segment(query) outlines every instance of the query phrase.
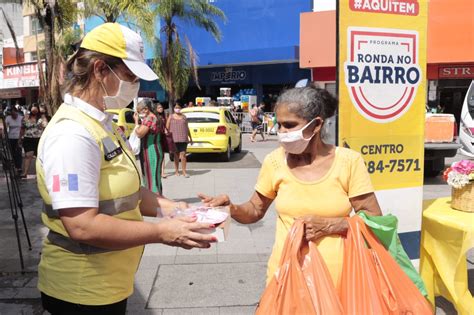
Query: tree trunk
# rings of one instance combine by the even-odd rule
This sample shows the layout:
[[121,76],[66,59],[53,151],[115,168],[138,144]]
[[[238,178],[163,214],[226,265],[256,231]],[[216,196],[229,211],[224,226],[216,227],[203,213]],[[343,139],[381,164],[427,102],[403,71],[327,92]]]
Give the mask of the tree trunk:
[[173,57],[170,52],[170,47],[171,49],[173,38],[172,23],[169,19],[166,33],[167,37],[166,45],[165,50],[167,67],[167,76],[166,81],[168,82],[167,86],[168,92],[168,99],[170,113],[172,115],[176,99],[175,98],[174,79],[172,67]]
[[44,83],[45,88],[43,96],[44,96],[44,101],[47,106],[50,106],[53,114],[56,110],[53,103],[51,92],[53,68],[54,67],[53,62],[54,36],[54,21],[53,14],[51,8],[49,4],[45,4],[44,26],[45,46],[45,84]]

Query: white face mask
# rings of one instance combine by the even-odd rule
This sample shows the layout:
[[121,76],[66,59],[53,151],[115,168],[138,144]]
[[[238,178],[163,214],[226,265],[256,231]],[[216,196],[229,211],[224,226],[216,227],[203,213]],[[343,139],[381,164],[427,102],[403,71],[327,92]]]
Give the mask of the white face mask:
[[181,112],[181,109],[177,108],[176,109],[175,107],[174,112],[178,114]]
[[307,147],[309,143],[315,134],[313,134],[309,139],[305,139],[303,135],[303,131],[317,118],[315,118],[303,127],[301,129],[284,133],[277,133],[279,142],[286,152],[292,154],[301,154]]
[[107,109],[121,109],[127,107],[133,100],[133,99],[137,97],[140,86],[139,82],[133,82],[135,83],[125,81],[120,79],[116,73],[107,65],[111,71],[119,81],[119,87],[116,96],[109,96],[106,89],[102,82],[101,83],[102,87],[107,95],[103,97],[106,110]]

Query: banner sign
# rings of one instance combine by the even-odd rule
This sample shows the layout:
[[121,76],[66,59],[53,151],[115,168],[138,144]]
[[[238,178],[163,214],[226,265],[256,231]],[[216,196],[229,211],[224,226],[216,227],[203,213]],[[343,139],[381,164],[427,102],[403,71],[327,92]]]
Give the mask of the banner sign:
[[364,158],[379,200],[385,213],[394,212],[400,217],[399,212],[406,212],[412,214],[418,210],[417,218],[421,220],[424,148],[424,131],[426,92],[426,52],[427,0],[339,0],[339,52],[338,69],[339,107],[339,144],[360,152]]
[[440,66],[439,69],[439,78],[442,79],[474,79],[474,65],[454,65],[456,66],[450,65],[452,66]]
[[[4,81],[3,88],[8,88],[31,87],[39,87],[39,71],[37,62],[29,62],[31,63],[26,63],[7,66],[3,67],[3,79]],[[45,63],[43,63],[43,71],[45,71]]]

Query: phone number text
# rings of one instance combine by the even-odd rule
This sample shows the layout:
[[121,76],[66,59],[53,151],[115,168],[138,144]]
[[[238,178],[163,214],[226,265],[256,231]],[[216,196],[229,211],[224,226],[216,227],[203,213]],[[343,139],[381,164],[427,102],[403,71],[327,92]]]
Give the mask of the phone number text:
[[380,173],[389,172],[389,173],[400,172],[421,171],[419,159],[392,159],[388,161],[379,160],[381,161],[369,161],[365,162],[368,172],[371,174],[378,172]]

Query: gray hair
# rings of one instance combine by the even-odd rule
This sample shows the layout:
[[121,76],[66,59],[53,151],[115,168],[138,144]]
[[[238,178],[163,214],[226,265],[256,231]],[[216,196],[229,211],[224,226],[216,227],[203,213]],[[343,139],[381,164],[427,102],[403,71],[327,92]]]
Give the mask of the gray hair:
[[[282,106],[287,106],[288,111],[309,122],[317,117],[321,117],[325,121],[336,113],[337,105],[337,101],[328,91],[312,86],[307,87],[289,89],[283,92],[279,97],[276,104],[275,111]],[[326,138],[328,131],[327,124],[325,123],[321,130],[322,138]]]
[[148,108],[148,110],[153,111],[153,105],[152,107],[153,102],[149,99],[142,99],[137,103],[136,110],[139,111],[145,108]]

